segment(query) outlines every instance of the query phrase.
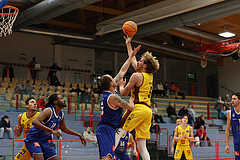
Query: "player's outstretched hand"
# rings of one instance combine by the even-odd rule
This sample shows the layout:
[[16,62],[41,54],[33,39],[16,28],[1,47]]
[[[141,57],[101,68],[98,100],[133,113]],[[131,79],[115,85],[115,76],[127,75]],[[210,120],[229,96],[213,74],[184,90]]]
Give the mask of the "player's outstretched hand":
[[225,150],[226,153],[229,153],[229,147],[230,146],[226,145]]
[[134,57],[140,49],[141,47],[141,45],[138,45],[136,49],[135,47],[132,53],[131,56],[132,57]]
[[131,39],[132,41],[133,36],[123,36],[126,41],[125,40],[126,45],[131,44]]
[[57,136],[57,140],[58,138],[59,140],[60,136],[62,137],[61,133],[58,131],[54,131],[51,133]]
[[137,157],[138,156],[138,152],[136,151],[134,151],[133,154]]
[[81,141],[84,146],[86,146],[86,142],[85,138],[81,135],[79,136]]
[[18,135],[20,133],[21,129],[18,125],[15,125],[14,132],[15,135]]
[[171,147],[171,152],[174,153],[174,147]]

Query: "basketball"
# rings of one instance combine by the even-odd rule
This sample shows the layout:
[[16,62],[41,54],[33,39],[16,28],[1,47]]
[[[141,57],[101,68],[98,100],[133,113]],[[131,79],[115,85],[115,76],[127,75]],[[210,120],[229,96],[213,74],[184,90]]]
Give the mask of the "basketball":
[[122,27],[122,29],[125,35],[126,34],[128,36],[132,36],[136,34],[138,27],[137,29],[137,24],[135,22],[131,21],[128,21],[124,23]]

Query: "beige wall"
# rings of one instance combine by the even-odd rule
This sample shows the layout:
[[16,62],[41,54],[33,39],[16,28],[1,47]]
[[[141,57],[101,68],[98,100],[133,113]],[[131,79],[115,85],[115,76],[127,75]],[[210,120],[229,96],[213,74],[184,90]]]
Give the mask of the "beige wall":
[[236,61],[235,64],[232,60],[232,58],[231,56],[229,57],[224,58],[224,66],[219,66],[218,68],[219,78],[219,95],[225,97],[226,92],[231,94],[231,92],[221,87],[222,86],[223,86],[235,92],[240,92],[240,60]]

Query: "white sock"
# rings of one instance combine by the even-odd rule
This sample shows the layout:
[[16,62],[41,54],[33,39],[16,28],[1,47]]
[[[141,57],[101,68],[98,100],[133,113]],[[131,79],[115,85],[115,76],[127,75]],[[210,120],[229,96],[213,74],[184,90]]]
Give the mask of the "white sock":
[[150,160],[150,156],[148,151],[146,147],[146,139],[142,138],[138,138],[140,139],[137,139],[137,147],[141,156],[143,160]]
[[116,149],[120,140],[120,139],[127,131],[121,128],[117,128],[115,134],[115,142],[114,151]]

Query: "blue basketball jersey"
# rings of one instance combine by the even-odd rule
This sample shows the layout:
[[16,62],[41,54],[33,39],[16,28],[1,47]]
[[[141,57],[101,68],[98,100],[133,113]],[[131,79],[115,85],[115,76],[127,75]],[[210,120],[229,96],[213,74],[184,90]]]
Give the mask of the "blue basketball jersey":
[[0,9],[1,9],[6,5],[7,5],[8,0],[0,0]]
[[121,137],[118,145],[115,151],[116,154],[125,154],[126,152],[127,144],[129,141],[130,136],[129,132],[127,132],[124,137]]
[[[25,141],[30,141],[34,140],[41,141],[48,140],[49,136],[50,133],[44,130],[38,129],[37,127],[33,126],[30,130],[26,137]],[[42,122],[43,124],[44,125],[54,130],[56,130],[59,125],[60,124],[62,120],[64,115],[62,111],[61,110],[58,116],[57,116],[55,112],[55,109],[52,107],[48,107],[50,108],[46,108],[51,110],[51,115],[49,119],[46,123]]]
[[240,112],[239,114],[237,113],[236,112],[234,108],[232,108],[230,112],[231,124],[233,136],[234,144],[240,144]]
[[121,121],[122,115],[122,109],[121,107],[113,108],[110,106],[109,107],[108,101],[109,97],[114,93],[112,93],[108,91],[107,92],[103,92],[101,104],[101,120],[98,125],[107,124],[109,124],[115,127],[116,128],[118,127]]

